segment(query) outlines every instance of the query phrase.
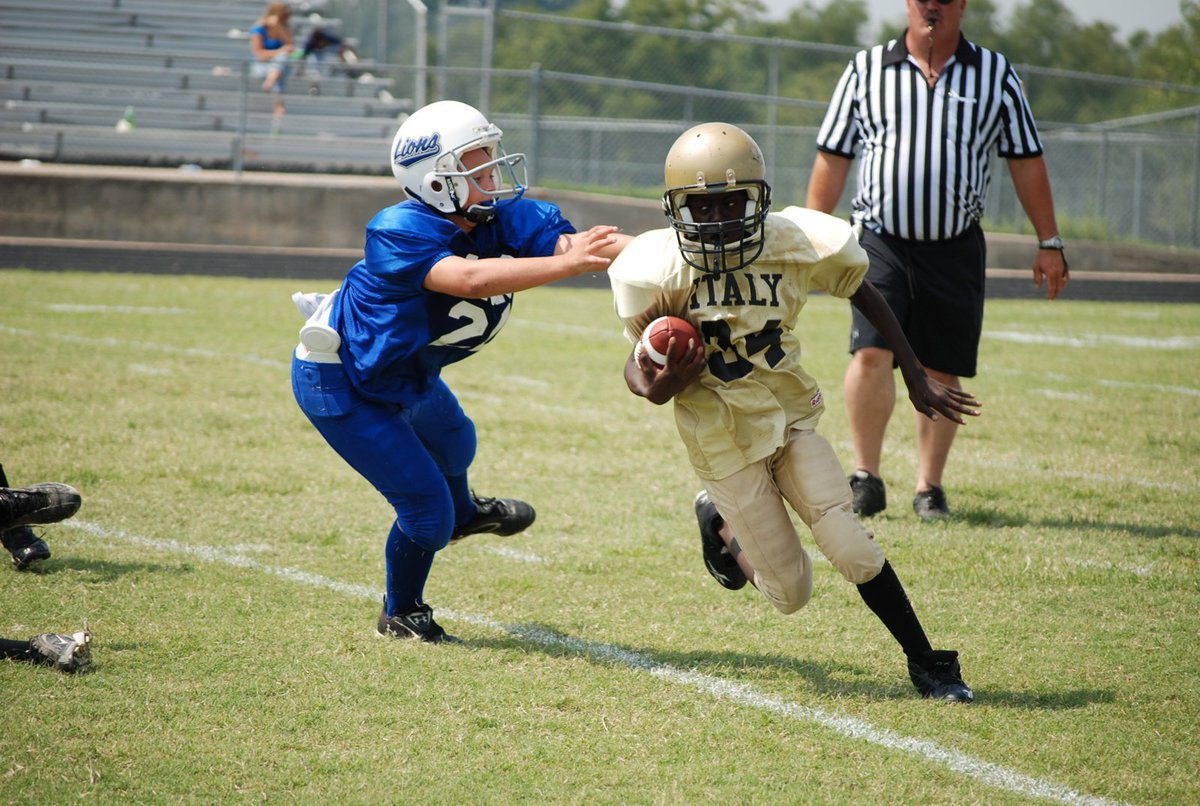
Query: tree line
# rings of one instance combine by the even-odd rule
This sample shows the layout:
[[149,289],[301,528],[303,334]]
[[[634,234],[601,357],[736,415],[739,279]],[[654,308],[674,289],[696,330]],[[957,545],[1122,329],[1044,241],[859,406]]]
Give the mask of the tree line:
[[[780,97],[827,100],[853,48],[863,47],[898,36],[904,28],[903,9],[898,2],[895,23],[884,24],[882,32],[868,32],[865,0],[832,1],[820,7],[806,0],[780,20],[768,20],[760,0],[543,0],[534,3],[501,1],[499,9],[553,14],[582,21],[600,21],[731,36],[731,43],[653,35],[614,26],[564,25],[499,15],[493,66],[527,70],[534,62],[552,71],[706,88],[734,93],[775,94]],[[1044,68],[1025,78],[1036,115],[1052,124],[1090,123],[1200,105],[1200,81],[1200,0],[1180,0],[1181,21],[1157,33],[1138,31],[1125,39],[1107,22],[1080,23],[1060,0],[1040,0],[1018,6],[1003,20],[993,0],[971,0],[963,22],[964,33],[978,44],[1005,53],[1014,64]],[[659,110],[664,99],[652,92],[617,92],[576,87],[548,88],[541,102],[548,113],[644,117]],[[500,107],[507,93],[514,107],[527,102],[528,89],[499,82],[496,92]],[[780,122],[811,126],[819,113],[797,109],[784,112]],[[1054,75],[1054,71],[1096,74],[1139,82],[1087,81],[1076,75]],[[760,40],[810,43],[808,48],[767,48]],[[721,112],[732,118],[737,112],[723,100]]]

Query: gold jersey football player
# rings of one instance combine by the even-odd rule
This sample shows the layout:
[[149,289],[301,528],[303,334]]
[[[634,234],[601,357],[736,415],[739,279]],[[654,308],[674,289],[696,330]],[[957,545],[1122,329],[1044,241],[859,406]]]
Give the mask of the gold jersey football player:
[[[864,277],[869,262],[849,224],[829,215],[795,206],[769,213],[771,196],[761,149],[746,132],[728,123],[704,123],[681,134],[666,156],[663,204],[670,226],[638,235],[608,270],[617,312],[633,345],[624,373],[630,391],[658,405],[673,399],[677,428],[703,488],[695,502],[706,568],[725,587],[738,590],[749,580],[781,613],[790,614],[807,604],[812,592],[812,564],[786,508],[790,506],[809,529],[818,548],[849,582],[904,649],[912,682],[923,697],[969,703],[974,695],[962,679],[956,651],[933,649],[899,579],[870,532],[852,512],[848,480],[829,442],[815,430],[824,407],[820,386],[803,368],[797,322],[811,291],[848,299],[889,339],[915,409],[933,419],[944,416],[958,423],[979,410],[973,395],[941,384],[925,373],[883,297]],[[663,314],[686,318],[699,330],[700,342],[660,368],[635,349],[643,327]]]

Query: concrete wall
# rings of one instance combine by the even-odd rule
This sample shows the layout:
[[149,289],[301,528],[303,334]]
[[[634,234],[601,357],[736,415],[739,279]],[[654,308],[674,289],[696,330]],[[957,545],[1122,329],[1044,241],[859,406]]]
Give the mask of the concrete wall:
[[[24,167],[14,163],[0,163],[0,236],[286,247],[361,248],[365,224],[381,209],[404,199],[401,189],[392,177],[335,176],[282,173],[242,173],[205,170],[190,172],[168,169],[138,169],[51,165]],[[634,233],[665,223],[659,203],[648,200],[619,200],[594,194],[554,193],[553,198],[576,225],[612,223]]]
[[[239,175],[228,171],[121,168],[0,162],[0,236],[166,243],[360,249],[365,225],[378,210],[402,200],[402,193],[393,178],[245,172]],[[1200,253],[1168,249],[1154,249],[1072,240],[1067,232],[1068,254],[1073,270],[1200,273]],[[578,227],[607,222],[633,234],[666,224],[658,201],[569,192],[533,190],[531,196],[552,198]],[[1028,268],[1033,255],[1033,237],[988,233],[989,267]]]

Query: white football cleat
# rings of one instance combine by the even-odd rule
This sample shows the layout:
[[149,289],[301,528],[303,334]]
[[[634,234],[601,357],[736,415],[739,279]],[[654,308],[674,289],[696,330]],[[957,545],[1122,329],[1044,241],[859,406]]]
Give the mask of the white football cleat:
[[71,634],[41,634],[31,638],[31,644],[40,657],[40,662],[54,666],[65,673],[83,673],[90,667],[91,662],[89,646],[92,639],[91,633],[85,630]]

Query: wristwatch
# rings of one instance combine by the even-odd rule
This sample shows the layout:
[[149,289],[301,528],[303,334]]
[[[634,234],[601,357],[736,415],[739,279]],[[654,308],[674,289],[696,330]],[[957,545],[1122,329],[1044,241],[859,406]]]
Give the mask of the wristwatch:
[[1069,273],[1069,266],[1066,259],[1063,240],[1060,235],[1056,234],[1050,238],[1039,240],[1038,245],[1040,249],[1055,250],[1059,252],[1063,262],[1063,277],[1066,278]]

